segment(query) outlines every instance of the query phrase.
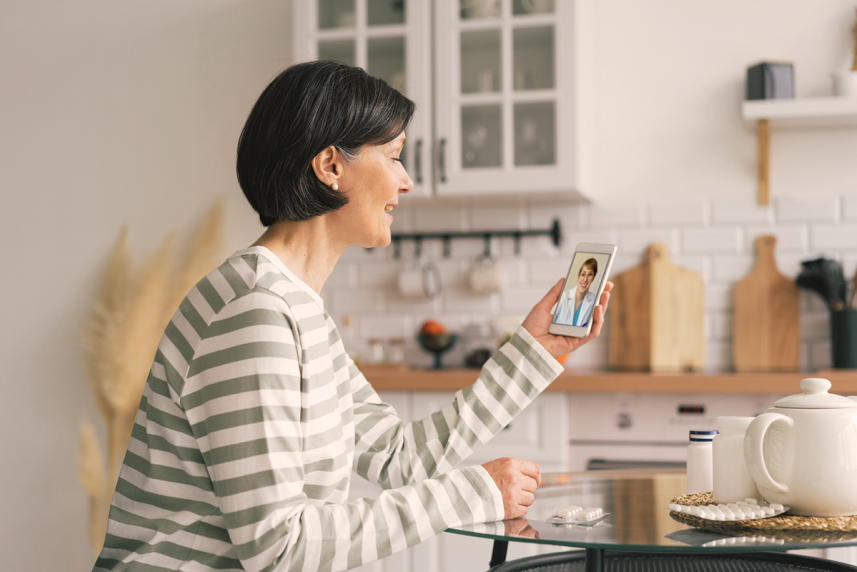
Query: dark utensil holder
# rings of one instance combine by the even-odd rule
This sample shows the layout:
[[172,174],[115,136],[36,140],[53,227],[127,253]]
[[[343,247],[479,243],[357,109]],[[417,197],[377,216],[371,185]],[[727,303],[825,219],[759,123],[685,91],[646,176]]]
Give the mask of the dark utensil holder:
[[845,310],[831,312],[831,341],[833,368],[857,369],[857,309],[850,308]]

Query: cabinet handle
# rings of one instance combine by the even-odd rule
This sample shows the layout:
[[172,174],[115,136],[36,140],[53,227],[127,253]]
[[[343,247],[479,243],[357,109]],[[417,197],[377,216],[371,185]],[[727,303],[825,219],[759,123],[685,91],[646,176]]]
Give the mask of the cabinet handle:
[[445,162],[445,152],[446,140],[445,138],[441,138],[438,145],[438,161],[437,159],[439,178],[441,183],[446,183]]
[[422,170],[421,165],[422,163],[421,158],[423,139],[417,139],[415,146],[415,160],[414,164],[415,172],[416,183],[421,185],[422,181]]

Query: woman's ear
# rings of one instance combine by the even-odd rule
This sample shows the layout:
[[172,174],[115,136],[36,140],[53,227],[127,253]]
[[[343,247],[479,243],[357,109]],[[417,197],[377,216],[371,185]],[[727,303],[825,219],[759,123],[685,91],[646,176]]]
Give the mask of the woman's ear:
[[324,184],[330,187],[337,186],[341,179],[343,162],[342,157],[336,147],[331,145],[323,150],[313,158],[311,164],[317,178]]

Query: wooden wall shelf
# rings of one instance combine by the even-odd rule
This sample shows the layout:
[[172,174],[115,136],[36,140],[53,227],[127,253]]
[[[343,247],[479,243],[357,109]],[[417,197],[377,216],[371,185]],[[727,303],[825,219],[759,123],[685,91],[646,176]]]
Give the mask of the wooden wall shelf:
[[742,101],[742,116],[744,120],[754,122],[757,130],[758,146],[758,205],[768,205],[770,200],[769,182],[770,162],[770,129],[775,128],[802,127],[838,127],[857,126],[857,98],[835,97],[818,98],[752,100]]
[[[817,372],[771,373],[729,373],[707,374],[684,373],[666,374],[644,373],[576,373],[568,370],[562,374],[548,387],[547,391],[579,393],[673,393],[706,394],[765,394],[788,395],[800,392],[799,382],[806,377],[825,377],[833,383],[832,392],[842,395],[857,395],[857,370],[826,370]],[[360,369],[376,390],[399,391],[457,391],[473,383],[478,377],[479,369],[445,369],[441,370],[392,368],[367,366]]]

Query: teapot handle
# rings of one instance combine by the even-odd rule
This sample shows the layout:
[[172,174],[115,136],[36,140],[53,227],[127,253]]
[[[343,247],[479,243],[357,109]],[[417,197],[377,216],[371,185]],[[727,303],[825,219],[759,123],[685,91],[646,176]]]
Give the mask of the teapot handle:
[[744,442],[745,461],[749,472],[760,488],[766,488],[785,493],[789,492],[789,486],[774,480],[770,474],[764,460],[763,451],[764,438],[769,428],[773,423],[778,422],[786,428],[791,428],[794,423],[792,418],[778,413],[768,412],[758,416],[751,422],[746,431]]

